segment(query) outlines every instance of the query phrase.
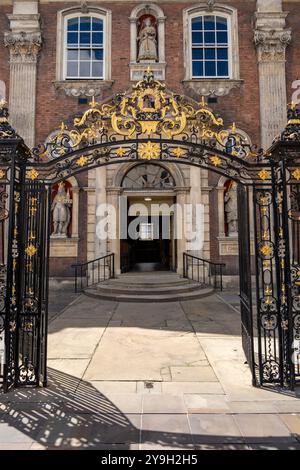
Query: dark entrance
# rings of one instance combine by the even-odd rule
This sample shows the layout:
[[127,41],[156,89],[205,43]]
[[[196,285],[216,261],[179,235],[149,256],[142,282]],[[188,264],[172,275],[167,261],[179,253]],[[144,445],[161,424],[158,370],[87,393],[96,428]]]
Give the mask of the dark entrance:
[[[140,222],[137,228],[139,236],[136,240],[128,238],[128,247],[130,262],[129,270],[144,272],[142,271],[170,270],[171,264],[171,240],[163,238],[163,226],[168,224],[169,220],[164,220],[164,216],[157,216],[154,220],[149,217],[139,218]],[[129,224],[135,221],[135,217],[129,216]]]
[[[51,186],[72,175],[104,165],[151,161],[195,166],[216,172],[238,182],[240,270],[242,325],[244,351],[253,375],[253,384],[283,386],[293,389],[299,381],[300,329],[299,201],[300,169],[300,110],[289,108],[287,127],[266,154],[256,150],[236,135],[234,126],[229,131],[224,128],[222,119],[214,115],[204,102],[194,106],[182,96],[167,94],[164,85],[154,79],[152,72],[148,71],[141,82],[134,86],[133,94],[116,96],[110,104],[99,105],[93,99],[90,109],[77,119],[70,130],[64,124],[50,143],[30,151],[9,124],[7,108],[3,103],[0,112],[0,183],[5,189],[1,201],[7,211],[5,226],[5,264],[1,280],[0,343],[2,354],[1,373],[4,390],[19,386],[46,385],[48,253],[49,249],[50,205]],[[253,303],[251,276],[248,259],[251,252],[249,232],[249,214],[253,207],[254,224],[255,280],[256,307]],[[154,107],[151,111],[143,109],[145,95],[154,97]]]

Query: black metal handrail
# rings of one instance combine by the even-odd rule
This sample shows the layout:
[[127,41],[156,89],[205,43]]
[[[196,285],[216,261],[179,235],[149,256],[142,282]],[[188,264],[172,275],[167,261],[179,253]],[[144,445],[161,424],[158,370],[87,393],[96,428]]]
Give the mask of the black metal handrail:
[[85,289],[108,279],[115,277],[114,253],[111,253],[98,258],[84,263],[72,265],[71,267],[75,269],[75,293],[81,292]]
[[187,278],[200,283],[204,285],[212,286],[215,288],[219,288],[222,292],[223,288],[223,269],[226,265],[223,263],[216,263],[199,257],[188,253],[183,253],[183,277]]

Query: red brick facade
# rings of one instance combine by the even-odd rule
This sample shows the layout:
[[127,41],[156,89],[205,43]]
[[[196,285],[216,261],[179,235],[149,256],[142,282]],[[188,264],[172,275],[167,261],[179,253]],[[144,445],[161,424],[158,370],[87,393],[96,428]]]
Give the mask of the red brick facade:
[[[257,53],[253,41],[254,19],[256,8],[256,0],[234,0],[222,2],[238,10],[240,78],[243,82],[241,87],[233,90],[226,96],[218,98],[218,102],[210,106],[223,117],[225,127],[234,122],[249,135],[253,143],[260,145],[260,113]],[[56,91],[53,82],[56,78],[56,67],[57,11],[80,4],[76,2],[52,2],[39,4],[43,45],[38,59],[37,74],[36,135],[36,143],[41,142],[64,120],[85,109],[87,105],[80,105],[77,98],[67,97],[63,91]],[[88,5],[110,9],[112,13],[111,65],[113,85],[106,93],[106,97],[129,88],[131,84],[129,77],[130,43],[129,15],[137,3],[90,1]],[[159,2],[166,17],[165,29],[166,81],[168,89],[200,99],[194,94],[181,82],[184,78],[183,10],[196,3]],[[292,43],[287,49],[287,96],[289,101],[292,93],[292,82],[300,77],[300,30],[299,26],[300,12],[300,3],[284,2],[284,10],[290,12],[287,19],[287,26],[292,28]],[[65,267],[73,262],[82,261],[86,258],[86,193],[80,192],[79,259],[51,258],[52,271],[59,275],[70,275],[70,270]],[[218,221],[216,215],[216,195],[212,190],[210,205],[211,243],[211,259],[219,259],[217,238],[218,234]],[[9,90],[9,54],[5,46],[0,46],[0,79],[6,83],[8,96]],[[10,5],[0,6],[0,31],[9,30],[9,22],[6,15],[13,11]],[[238,258],[227,256],[225,261],[228,267],[228,272],[236,271]],[[219,175],[209,174],[209,185],[213,187],[217,185]],[[87,186],[87,174],[81,174],[78,179],[80,187]]]

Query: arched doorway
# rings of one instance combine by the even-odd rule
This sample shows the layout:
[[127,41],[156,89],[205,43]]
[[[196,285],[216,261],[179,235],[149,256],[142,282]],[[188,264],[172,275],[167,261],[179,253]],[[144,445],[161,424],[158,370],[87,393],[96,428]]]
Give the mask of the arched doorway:
[[127,171],[122,180],[122,197],[126,200],[128,209],[127,216],[127,237],[120,240],[121,272],[133,271],[176,270],[176,241],[174,235],[174,205],[176,201],[176,184],[170,169],[159,164],[147,163],[141,163],[133,166]]
[[[294,108],[290,108],[288,126],[266,155],[245,143],[236,134],[234,125],[230,130],[224,129],[223,121],[210,110],[204,101],[195,106],[183,97],[166,93],[164,84],[155,80],[151,71],[147,71],[143,80],[133,87],[131,94],[115,96],[111,103],[100,105],[93,100],[89,109],[68,128],[63,123],[53,140],[31,152],[9,124],[7,107],[2,104],[0,128],[0,159],[1,183],[7,187],[8,203],[6,267],[7,276],[3,298],[4,306],[1,315],[1,327],[5,337],[6,360],[3,373],[4,390],[19,386],[46,384],[47,318],[47,296],[51,186],[78,173],[92,169],[117,164],[155,163],[159,165],[187,165],[216,172],[237,182],[239,231],[240,284],[242,335],[244,351],[256,385],[275,384],[292,388],[300,377],[298,364],[295,360],[295,343],[299,335],[299,268],[297,258],[292,253],[295,243],[289,244],[291,219],[296,220],[292,196],[299,193],[294,189],[300,180],[299,170],[300,112]],[[257,305],[254,310],[252,293],[249,227],[249,188],[253,188],[253,202],[255,231],[255,288]],[[254,321],[258,332],[255,337],[253,327]],[[165,180],[160,172],[159,182]]]

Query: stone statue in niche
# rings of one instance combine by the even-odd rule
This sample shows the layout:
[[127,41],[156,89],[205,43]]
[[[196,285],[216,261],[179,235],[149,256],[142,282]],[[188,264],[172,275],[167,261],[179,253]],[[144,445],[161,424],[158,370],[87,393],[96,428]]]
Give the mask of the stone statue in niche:
[[146,17],[143,21],[139,34],[137,38],[138,44],[138,54],[137,61],[154,61],[158,60],[157,51],[157,40],[156,36],[157,36],[156,28],[152,24],[150,17]]
[[228,189],[225,193],[224,199],[225,205],[225,220],[228,226],[228,236],[238,236],[238,219],[237,196],[237,185],[235,182],[231,182]]
[[53,225],[53,231],[50,237],[59,238],[67,238],[67,233],[71,218],[71,213],[70,208],[72,204],[72,200],[70,196],[69,188],[66,193],[66,191],[64,182],[59,182],[57,193],[53,200],[51,209],[52,213]]

